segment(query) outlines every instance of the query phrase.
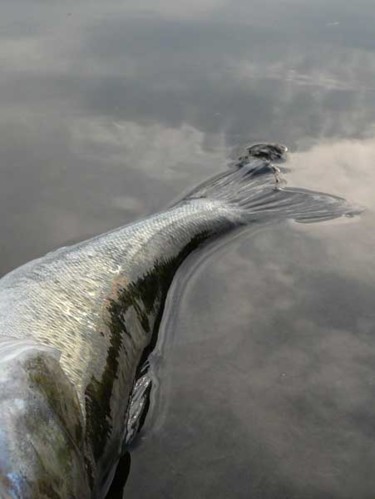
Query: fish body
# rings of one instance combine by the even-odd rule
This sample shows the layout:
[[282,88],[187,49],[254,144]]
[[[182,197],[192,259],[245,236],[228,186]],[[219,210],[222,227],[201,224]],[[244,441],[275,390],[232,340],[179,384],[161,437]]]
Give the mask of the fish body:
[[70,247],[58,249],[11,272],[0,280],[0,389],[0,428],[7,428],[0,435],[0,497],[21,498],[53,497],[60,498],[103,498],[106,493],[121,453],[128,426],[130,398],[139,370],[155,340],[169,287],[177,269],[186,256],[204,242],[241,225],[291,218],[301,221],[317,221],[351,213],[350,207],[340,198],[298,189],[278,189],[274,163],[286,153],[281,145],[254,145],[234,168],[209,180],[166,211]]
[[223,230],[234,223],[224,209],[220,210],[217,202],[191,201],[161,214],[74,246],[60,249],[15,270],[0,280],[0,335],[22,341],[26,339],[34,341],[34,345],[48,345],[61,353],[59,362],[70,383],[74,386],[80,409],[82,426],[86,432],[85,451],[88,466],[92,474],[93,487],[100,493],[105,484],[94,483],[96,476],[105,476],[110,472],[114,456],[119,457],[124,437],[126,412],[138,365],[158,323],[170,282],[182,259],[185,248],[191,248],[216,230]]

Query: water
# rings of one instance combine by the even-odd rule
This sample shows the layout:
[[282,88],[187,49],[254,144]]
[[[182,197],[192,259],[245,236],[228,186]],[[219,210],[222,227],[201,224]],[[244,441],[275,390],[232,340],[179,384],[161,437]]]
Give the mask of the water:
[[271,0],[267,2],[238,0],[194,0],[176,3],[169,0],[48,2],[33,0],[2,1],[0,27],[0,189],[1,273],[61,245],[72,243],[164,208],[180,194],[220,169],[246,144],[266,140],[282,142],[291,148],[289,183],[343,196],[368,208],[359,219],[327,222],[317,225],[284,224],[229,239],[219,249],[191,257],[178,276],[163,329],[164,349],[158,348],[155,361],[160,386],[154,408],[131,455],[130,472],[123,497],[129,498],[332,498],[371,498],[375,488],[375,314],[374,310],[375,176],[375,44],[373,34],[375,15],[372,2]]

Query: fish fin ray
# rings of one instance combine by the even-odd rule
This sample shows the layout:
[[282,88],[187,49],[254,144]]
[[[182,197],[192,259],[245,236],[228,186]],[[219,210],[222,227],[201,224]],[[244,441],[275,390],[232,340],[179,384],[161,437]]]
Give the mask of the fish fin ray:
[[265,220],[290,219],[303,223],[309,223],[338,218],[345,216],[353,216],[359,214],[364,209],[352,205],[340,197],[320,192],[299,188],[286,188],[282,170],[274,163],[280,163],[286,160],[286,147],[278,144],[257,144],[248,148],[245,156],[240,157],[237,163],[230,170],[215,176],[198,186],[186,196],[184,200],[204,199],[220,201],[239,214],[239,219],[246,223],[252,220]]

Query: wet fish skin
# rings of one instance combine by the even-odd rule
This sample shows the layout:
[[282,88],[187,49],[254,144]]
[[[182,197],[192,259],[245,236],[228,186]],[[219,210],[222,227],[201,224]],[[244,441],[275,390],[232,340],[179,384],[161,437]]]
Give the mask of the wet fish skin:
[[[271,161],[283,158],[283,146],[262,144],[253,156],[250,149],[235,168],[211,179],[194,190],[183,200],[166,211],[71,247],[60,249],[15,270],[0,280],[0,358],[7,367],[2,378],[3,387],[14,376],[14,398],[9,390],[6,400],[0,394],[0,421],[7,430],[0,441],[0,484],[12,498],[41,497],[47,486],[51,497],[67,498],[104,497],[121,454],[122,443],[126,437],[126,424],[131,393],[139,366],[157,333],[168,289],[175,273],[184,258],[201,244],[240,225],[292,218],[302,221],[317,221],[350,213],[350,207],[341,198],[295,189],[279,189],[275,180],[275,168]],[[55,445],[44,447],[44,424],[31,428],[37,414],[44,417]],[[58,462],[64,472],[64,480],[57,480]],[[16,442],[26,441],[27,459],[23,458],[25,447]],[[20,469],[24,470],[15,482],[12,477]],[[22,349],[26,340],[29,346],[27,350]],[[6,407],[12,406],[11,418]],[[57,463],[51,468],[48,462]]]
[[79,402],[80,422],[85,439],[83,452],[94,496],[100,496],[107,486],[106,477],[119,457],[125,429],[124,425],[130,395],[141,356],[157,327],[170,281],[184,256],[210,234],[234,225],[226,211],[215,203],[193,201],[143,221],[73,247],[61,249],[15,270],[0,280],[0,333],[22,342],[26,338],[34,341],[32,352],[39,356],[38,344],[51,346],[61,353],[60,363],[64,373],[74,388]]
[[[82,424],[79,405],[76,393],[63,372],[59,363],[59,355],[55,349],[38,345],[32,340],[18,340],[3,338],[0,344],[0,494],[1,499],[71,497],[89,497],[89,488],[83,459],[84,447]],[[65,397],[59,397],[62,392]]]

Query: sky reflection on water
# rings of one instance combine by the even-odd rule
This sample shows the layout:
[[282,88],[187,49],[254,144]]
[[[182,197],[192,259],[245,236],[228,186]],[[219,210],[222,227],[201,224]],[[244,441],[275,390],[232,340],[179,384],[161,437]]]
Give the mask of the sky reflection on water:
[[150,498],[166,497],[359,498],[373,497],[375,450],[374,408],[375,354],[373,298],[375,285],[374,247],[375,79],[374,9],[371,1],[258,1],[194,0],[189,2],[153,1],[96,1],[56,2],[3,0],[0,27],[0,168],[1,250],[0,269],[2,273],[51,249],[115,227],[165,207],[181,193],[226,165],[246,143],[266,140],[283,142],[291,148],[289,183],[340,195],[368,209],[360,219],[330,222],[314,226],[286,224],[252,235],[245,234],[211,255],[189,280],[164,330],[169,340],[161,361],[160,414],[153,416],[141,443],[135,448],[125,497]]

